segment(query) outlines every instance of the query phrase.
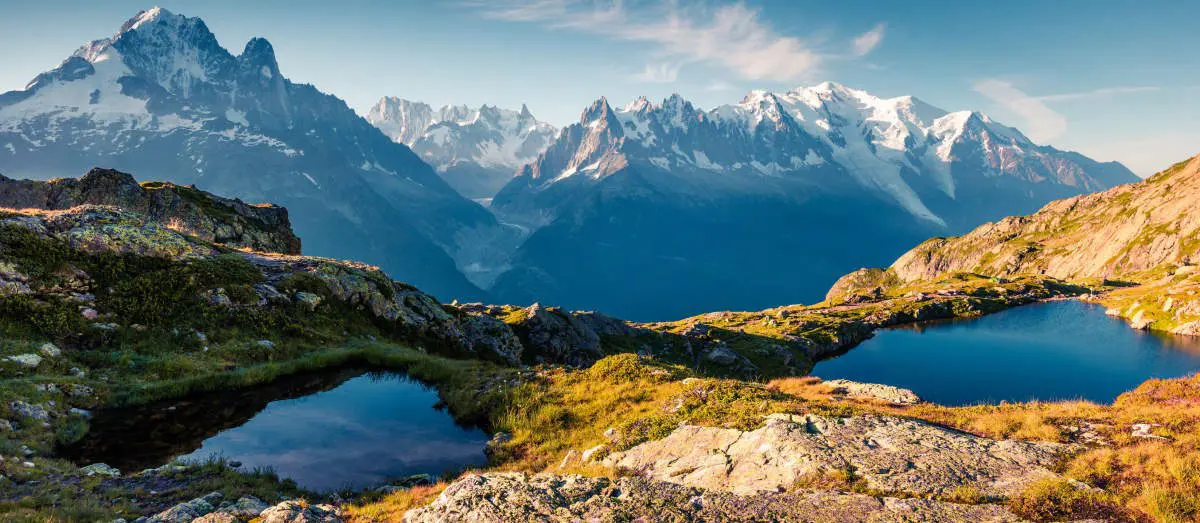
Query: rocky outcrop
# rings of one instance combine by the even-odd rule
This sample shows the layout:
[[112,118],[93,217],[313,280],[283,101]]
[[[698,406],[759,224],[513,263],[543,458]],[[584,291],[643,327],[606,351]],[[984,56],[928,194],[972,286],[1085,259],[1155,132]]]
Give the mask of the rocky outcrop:
[[832,388],[832,394],[853,399],[863,399],[880,401],[894,405],[914,405],[922,401],[912,390],[883,384],[863,383],[840,379],[822,382],[827,386]]
[[430,505],[410,510],[403,519],[408,523],[439,523],[449,521],[492,523],[519,521],[784,521],[821,523],[970,521],[975,522],[1016,522],[1022,520],[1000,505],[964,505],[917,498],[896,498],[827,491],[770,492],[752,496],[741,496],[726,492],[696,488],[642,478],[607,479],[570,475],[529,475],[518,473],[469,474],[452,484]]
[[166,510],[149,517],[140,518],[134,523],[238,523],[250,521],[257,521],[261,523],[339,523],[343,521],[337,508],[329,505],[312,505],[294,500],[284,501],[272,507],[254,496],[244,496],[235,501],[222,501],[224,497],[221,492],[213,492],[204,496],[173,506]]
[[986,496],[1010,496],[1033,481],[1056,476],[1048,468],[1075,447],[1061,444],[987,439],[909,419],[874,415],[835,418],[812,415],[775,415],[769,416],[764,426],[754,431],[683,425],[664,439],[643,443],[629,450],[610,454],[603,463],[650,478],[692,487],[726,491],[746,495],[784,490],[832,476],[855,477],[872,491],[921,496],[946,495],[961,487],[973,488]]
[[[544,307],[537,303],[525,308],[470,303],[453,305],[459,310],[474,318],[489,317],[504,321],[516,334],[523,349],[521,353],[525,361],[533,363],[560,363],[577,366],[586,366],[605,356],[602,347],[602,336],[628,337],[647,331],[624,321],[591,311],[569,311],[556,307]],[[506,340],[501,340],[503,346],[511,343]]]
[[826,301],[833,301],[846,298],[849,294],[862,289],[870,289],[884,287],[894,284],[898,281],[893,274],[882,269],[874,268],[862,268],[839,278],[826,294]]
[[148,220],[143,215],[113,207],[87,204],[60,211],[46,211],[0,217],[0,224],[22,227],[40,235],[60,240],[72,248],[89,253],[107,253],[130,254],[180,260],[214,255],[219,252],[207,243],[196,240],[167,227],[164,223]]
[[26,180],[15,180],[0,176],[0,208],[58,211],[86,205],[110,206],[134,213],[144,222],[153,222],[208,241],[251,250],[292,254],[300,254],[300,239],[294,234],[285,208],[267,204],[248,204],[239,200],[223,198],[197,189],[160,182],[152,182],[139,185],[131,175],[110,169],[94,168],[79,179],[64,178],[46,182]]
[[329,505],[311,505],[297,501],[286,501],[262,511],[258,520],[261,523],[342,523],[343,519],[339,515],[337,508]]

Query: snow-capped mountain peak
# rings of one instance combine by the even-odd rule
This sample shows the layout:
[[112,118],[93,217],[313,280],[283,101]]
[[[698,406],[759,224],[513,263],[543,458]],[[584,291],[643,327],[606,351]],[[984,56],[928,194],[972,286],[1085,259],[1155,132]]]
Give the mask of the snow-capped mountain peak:
[[[565,129],[554,146],[528,169],[536,191],[585,171],[596,181],[624,168],[628,164],[640,164],[677,173],[695,171],[742,179],[786,177],[814,181],[830,176],[850,180],[900,206],[919,219],[946,227],[947,219],[932,209],[930,202],[956,198],[961,185],[983,179],[1014,179],[1029,183],[1071,187],[1091,191],[1105,185],[1089,177],[1083,164],[1055,149],[1034,144],[1019,131],[972,110],[950,113],[912,96],[884,98],[830,81],[807,87],[800,86],[787,92],[751,91],[738,103],[701,111],[677,93],[655,105],[642,96],[615,110],[603,96],[581,113],[580,122]],[[623,161],[598,161],[619,156]]]
[[450,184],[466,196],[479,199],[488,198],[522,166],[536,158],[555,137],[557,130],[554,126],[537,120],[523,103],[520,110],[511,110],[485,104],[476,109],[463,105],[450,105],[435,109],[427,104],[394,97],[384,97],[367,113],[367,119],[395,141],[408,145],[424,159],[436,167]]
[[499,227],[485,210],[461,197],[407,147],[393,142],[339,99],[310,85],[292,83],[281,74],[272,44],[261,38],[251,39],[238,56],[221,47],[203,21],[157,8],[139,12],[108,37],[86,43],[57,67],[38,76],[23,90],[0,94],[0,170],[19,176],[42,177],[82,171],[96,165],[118,167],[146,178],[201,185],[208,190],[242,198],[273,201],[290,207],[296,228],[312,253],[364,259],[408,273],[434,288],[443,285],[465,293],[477,291],[454,266],[459,259],[469,268],[476,259],[465,250],[478,248],[458,241],[459,231]]

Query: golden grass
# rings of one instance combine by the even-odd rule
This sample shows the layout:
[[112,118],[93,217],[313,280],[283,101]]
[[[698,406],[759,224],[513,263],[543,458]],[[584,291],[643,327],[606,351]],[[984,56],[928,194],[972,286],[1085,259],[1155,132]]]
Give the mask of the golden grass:
[[[596,463],[580,463],[577,453],[602,444],[618,450],[648,439],[663,437],[681,423],[746,428],[759,427],[765,414],[780,412],[843,415],[878,413],[919,419],[987,437],[1079,443],[1077,426],[1096,433],[1105,445],[1092,445],[1061,463],[1058,470],[1071,481],[1058,480],[1038,483],[1006,502],[1020,515],[1035,519],[1105,517],[1115,520],[1178,522],[1200,522],[1200,377],[1149,381],[1108,405],[1079,401],[1014,403],[953,407],[928,404],[900,407],[833,397],[830,388],[814,377],[776,379],[764,385],[734,380],[687,378],[687,371],[627,354],[607,358],[588,370],[542,369],[538,378],[510,390],[499,411],[490,414],[494,429],[511,433],[513,439],[498,449],[491,470],[568,473],[613,477],[619,472]],[[398,517],[407,509],[432,500],[442,487],[392,495],[354,508],[356,521],[381,521]],[[853,474],[812,477],[795,487],[855,489]],[[962,503],[999,502],[966,487],[943,498]],[[1168,439],[1152,440],[1131,437],[1130,426],[1135,423],[1155,423],[1154,433]],[[611,427],[617,432],[611,439],[603,434]],[[574,449],[576,458],[563,461]]]
[[449,484],[445,482],[439,482],[431,485],[417,486],[389,494],[376,501],[344,507],[350,520],[354,522],[392,522],[401,521],[405,512],[413,508],[426,505],[433,501]]

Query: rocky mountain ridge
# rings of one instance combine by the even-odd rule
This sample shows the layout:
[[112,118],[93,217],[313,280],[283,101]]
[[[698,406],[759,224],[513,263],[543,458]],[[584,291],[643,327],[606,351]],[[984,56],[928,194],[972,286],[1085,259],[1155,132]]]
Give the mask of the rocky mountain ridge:
[[365,118],[395,141],[409,146],[426,161],[435,167],[444,179],[465,197],[482,200],[490,199],[524,165],[534,160],[554,139],[558,131],[553,125],[536,119],[524,104],[519,111],[484,105],[476,109],[465,106],[445,106],[435,110],[426,104],[393,97],[384,97],[371,108]]

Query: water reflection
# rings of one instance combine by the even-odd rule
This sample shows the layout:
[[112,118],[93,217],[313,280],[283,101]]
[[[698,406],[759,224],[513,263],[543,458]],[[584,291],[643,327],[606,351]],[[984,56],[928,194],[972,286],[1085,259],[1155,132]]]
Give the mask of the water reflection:
[[321,491],[371,486],[398,477],[418,473],[438,474],[451,469],[484,464],[483,447],[488,435],[477,428],[459,426],[448,413],[434,408],[439,399],[433,390],[402,375],[391,373],[366,373],[361,369],[343,369],[331,372],[286,377],[267,386],[207,394],[184,400],[98,412],[86,437],[61,453],[78,462],[104,462],[129,472],[160,465],[176,457],[196,461],[219,455],[242,463],[243,468],[270,467],[282,477],[291,478],[305,488]]

